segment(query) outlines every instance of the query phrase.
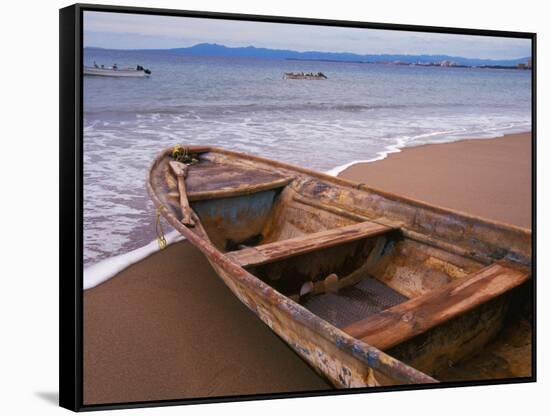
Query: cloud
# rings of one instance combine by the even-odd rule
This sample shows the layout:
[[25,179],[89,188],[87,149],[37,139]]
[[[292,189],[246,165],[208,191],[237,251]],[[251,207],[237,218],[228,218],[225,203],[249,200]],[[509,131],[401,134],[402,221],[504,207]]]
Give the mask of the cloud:
[[349,52],[364,54],[442,54],[472,58],[513,59],[531,55],[531,41],[527,39],[399,31],[389,30],[353,28],[261,22],[236,21],[217,19],[195,18],[86,11],[84,15],[84,45],[119,49],[162,48],[184,47],[205,42],[223,44],[227,46],[251,46],[302,51]]

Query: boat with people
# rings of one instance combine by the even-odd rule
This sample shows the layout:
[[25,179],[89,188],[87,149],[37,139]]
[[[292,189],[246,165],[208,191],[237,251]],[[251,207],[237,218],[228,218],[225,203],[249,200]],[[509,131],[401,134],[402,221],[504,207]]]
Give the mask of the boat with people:
[[110,66],[99,65],[94,62],[93,66],[84,66],[83,71],[84,75],[95,76],[120,77],[147,77],[151,75],[151,71],[147,69],[140,65],[136,65],[136,67],[119,68],[117,64]]
[[517,339],[528,340],[532,326],[531,305],[532,236],[530,230],[473,216],[304,168],[244,153],[208,146],[178,146],[163,150],[153,161],[147,176],[147,189],[158,213],[205,255],[215,271],[235,295],[299,355],[337,388],[430,383],[531,376],[531,351],[519,348]]
[[326,75],[321,72],[314,73],[312,72],[308,73],[300,72],[294,73],[296,72],[288,72],[284,74],[283,79],[289,79],[310,80],[324,80],[329,78]]

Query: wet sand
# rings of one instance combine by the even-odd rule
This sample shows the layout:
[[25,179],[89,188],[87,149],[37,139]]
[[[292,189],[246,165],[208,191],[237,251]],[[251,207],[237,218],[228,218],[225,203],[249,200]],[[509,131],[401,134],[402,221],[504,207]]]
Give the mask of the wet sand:
[[[269,393],[327,389],[332,388],[235,298],[215,274],[199,251],[185,241],[171,246],[128,268],[110,280],[84,293],[84,404]],[[448,207],[521,226],[531,227],[531,198],[530,133],[488,140],[470,140],[447,144],[430,145],[407,149],[378,162],[355,165],[343,172],[341,176]]]
[[196,248],[185,241],[173,245],[128,268],[112,279],[84,293],[84,400],[85,404],[269,393],[327,389],[331,387],[320,377],[230,292]]

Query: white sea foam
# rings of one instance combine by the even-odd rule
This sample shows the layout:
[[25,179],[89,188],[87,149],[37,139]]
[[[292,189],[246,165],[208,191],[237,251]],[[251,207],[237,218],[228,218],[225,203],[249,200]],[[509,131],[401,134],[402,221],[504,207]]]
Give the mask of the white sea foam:
[[[108,280],[124,269],[137,262],[149,256],[159,250],[158,242],[155,240],[144,246],[126,253],[108,258],[98,262],[84,269],[83,282],[83,290],[92,288]],[[164,235],[168,245],[182,240],[185,238],[176,230]]]
[[372,158],[364,160],[358,160],[347,163],[336,167],[326,172],[327,174],[332,176],[336,176],[348,168],[356,164],[361,163],[367,163],[385,159],[389,154],[401,152],[401,149],[404,148],[409,141],[422,137],[432,136],[446,133],[448,132],[434,132],[432,133],[424,134],[412,137],[400,137],[396,138],[396,143],[391,145],[387,146],[384,150],[377,152],[376,156]]
[[[85,227],[86,251],[88,262],[105,257],[106,253],[121,252],[136,242],[136,227],[145,227],[145,231],[152,226],[145,219],[152,219],[150,208],[142,212],[131,203],[139,192],[131,188],[127,189],[125,194],[118,192],[116,186],[121,179],[121,172],[111,169],[111,160],[107,159],[104,163],[95,163],[86,184],[87,203],[86,220],[91,226]],[[326,171],[328,175],[336,176],[352,165],[372,162],[386,158],[389,154],[400,152],[404,147],[433,142],[438,143],[460,140],[467,137],[497,137],[509,132],[530,130],[530,123],[525,122],[481,129],[477,131],[462,129],[442,130],[414,135],[405,135],[394,138],[381,138],[380,142],[392,143],[377,152],[372,152],[374,157],[352,161]],[[108,280],[124,269],[158,251],[158,241],[152,241],[142,247],[100,260],[85,268],[83,286],[85,290],[96,286]],[[280,142],[262,139],[262,146],[254,146],[252,138],[235,135],[232,144],[237,150],[242,149],[254,153],[268,153],[280,151]],[[146,165],[153,153],[148,148],[146,152],[137,142],[125,151],[132,155],[116,156],[121,159],[128,157],[128,163],[124,166],[131,166],[131,162],[140,161],[139,165]],[[121,135],[116,132],[102,132],[98,135],[92,127],[87,131],[88,137],[95,139],[95,145],[101,147],[112,139],[122,140]],[[142,174],[141,169],[128,169],[124,169],[124,178],[132,183],[140,184]],[[318,123],[314,129],[308,129],[310,136],[315,135],[320,139],[322,135],[327,133],[322,123]],[[175,230],[166,235],[168,244],[183,240],[182,236]],[[157,135],[166,143],[171,143],[178,132]],[[279,125],[274,128],[285,131],[287,136],[298,133],[287,126]],[[84,156],[89,157],[94,153],[93,149]],[[103,218],[107,211],[108,217]]]
[[389,154],[401,152],[403,148],[408,147],[407,144],[418,145],[426,144],[431,142],[422,140],[428,138],[439,136],[443,138],[439,141],[434,141],[433,143],[439,143],[452,142],[468,138],[482,138],[487,139],[501,137],[507,134],[517,133],[530,130],[531,126],[530,122],[518,123],[513,123],[509,125],[482,129],[478,131],[469,131],[463,128],[459,129],[432,132],[409,137],[402,137],[396,138],[396,143],[388,146],[384,150],[377,152],[375,157],[363,160],[357,160],[341,165],[335,167],[325,172],[327,174],[333,176],[337,176],[350,167],[357,164],[374,162],[385,159]]

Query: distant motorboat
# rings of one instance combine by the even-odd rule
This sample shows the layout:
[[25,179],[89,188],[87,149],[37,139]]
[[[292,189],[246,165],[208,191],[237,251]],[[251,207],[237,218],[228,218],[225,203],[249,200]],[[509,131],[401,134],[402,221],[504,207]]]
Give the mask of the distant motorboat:
[[116,64],[110,67],[100,66],[94,63],[94,66],[84,66],[83,71],[84,75],[96,76],[119,77],[147,77],[151,75],[151,71],[139,65],[134,68],[129,67],[127,68],[119,68]]
[[322,73],[323,72],[313,73],[305,73],[301,72],[297,73],[291,72],[289,72],[284,74],[283,78],[286,79],[293,79],[314,80],[322,80],[327,79],[327,76]]

